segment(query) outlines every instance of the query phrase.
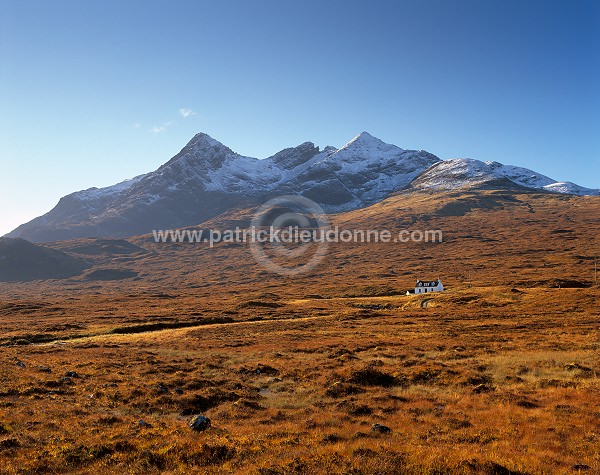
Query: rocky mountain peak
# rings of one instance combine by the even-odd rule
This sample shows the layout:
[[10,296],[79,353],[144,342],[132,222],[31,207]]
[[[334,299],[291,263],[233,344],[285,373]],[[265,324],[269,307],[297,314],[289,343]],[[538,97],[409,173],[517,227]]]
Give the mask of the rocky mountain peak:
[[281,168],[286,169],[292,169],[308,161],[320,152],[319,147],[312,142],[305,142],[297,146],[285,149],[266,159],[271,161]]
[[321,151],[312,141],[285,149],[264,160],[240,155],[205,133],[196,134],[176,156],[154,171],[110,187],[80,191],[63,198],[52,210],[12,231],[8,236],[21,237],[38,242],[86,237],[123,237],[150,232],[154,229],[167,229],[197,225],[235,207],[253,206],[275,196],[292,194],[305,196],[319,203],[326,212],[341,212],[374,204],[399,191],[422,189],[441,191],[468,188],[536,189],[543,191],[597,196],[600,191],[587,189],[568,183],[559,182],[524,168],[469,159],[442,160],[427,151],[406,150],[379,139],[363,131],[339,149],[328,147]]

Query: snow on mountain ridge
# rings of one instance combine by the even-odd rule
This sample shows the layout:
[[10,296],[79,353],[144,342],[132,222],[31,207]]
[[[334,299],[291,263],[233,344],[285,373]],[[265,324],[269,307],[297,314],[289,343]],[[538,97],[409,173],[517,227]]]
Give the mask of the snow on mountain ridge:
[[393,150],[401,153],[405,150],[395,145],[386,143],[368,133],[363,131],[340,148],[336,153],[347,152],[351,152],[352,155],[357,155],[366,152],[369,159],[379,153],[387,153]]
[[[441,161],[435,156],[423,151],[408,151],[394,145],[386,143],[366,132],[362,132],[338,149],[329,146],[321,150],[311,142],[305,142],[295,147],[285,149],[265,159],[261,159],[240,155],[205,133],[197,133],[179,153],[157,170],[105,188],[92,188],[68,195],[89,203],[111,201],[125,194],[130,194],[140,197],[135,188],[142,188],[148,185],[145,181],[154,181],[152,193],[146,193],[143,200],[150,204],[169,194],[175,193],[181,183],[193,183],[207,191],[216,191],[228,193],[266,193],[294,181],[298,176],[316,174],[318,169],[323,169],[322,173],[331,173],[354,198],[344,208],[370,203],[383,195],[405,188],[413,182],[413,188],[452,189],[481,185],[486,182],[501,179],[507,179],[518,185],[554,192],[577,194],[596,194],[598,190],[590,190],[571,183],[559,182],[525,168],[490,161],[484,162],[472,159],[453,159]],[[357,193],[353,191],[357,184],[357,177],[365,189]]]
[[[325,167],[338,177],[361,174],[368,180],[370,173],[364,173],[366,169],[377,167],[377,163],[382,163],[388,167],[401,165],[410,158],[404,149],[384,142],[372,136],[366,132],[362,132],[338,150],[330,146],[321,151],[311,142],[305,142],[295,147],[285,149],[265,159],[259,159],[238,154],[205,133],[196,134],[177,155],[153,172],[139,177],[155,183],[164,182],[159,186],[151,186],[155,190],[145,197],[145,201],[151,203],[161,198],[161,191],[167,194],[177,188],[176,182],[190,181],[208,191],[243,193],[252,192],[268,193],[279,186],[284,185],[310,169],[316,170]],[[400,186],[406,186],[418,172],[416,168],[420,165],[416,164],[403,173],[383,176],[371,177],[373,194],[392,191]],[[114,193],[125,192],[135,193],[127,187],[111,189]],[[94,197],[94,190],[90,190],[89,199],[98,198],[100,193]]]
[[406,150],[380,140],[364,131],[339,149],[328,146],[322,150],[310,141],[285,149],[265,159],[240,155],[205,133],[196,134],[174,157],[154,171],[106,188],[93,188],[67,195],[48,213],[20,226],[8,236],[23,237],[37,242],[90,236],[107,237],[121,237],[149,232],[153,229],[164,229],[195,225],[237,206],[253,206],[277,195],[298,194],[318,202],[326,212],[340,212],[367,206],[382,200],[394,192],[421,189],[437,191],[484,187],[509,188],[526,187],[543,191],[584,195],[600,195],[600,190],[590,190],[571,183],[559,182],[525,168],[469,159],[442,160],[426,151]]
[[583,196],[600,196],[600,189],[592,189],[580,186],[571,182],[556,182],[542,187],[547,191],[556,193],[571,194]]
[[509,180],[516,185],[528,188],[544,190],[550,192],[583,195],[599,195],[600,191],[582,187],[571,183],[557,182],[551,178],[526,168],[490,161],[484,162],[478,160],[463,158],[440,161],[421,173],[412,184],[412,188],[423,189],[453,190],[478,186],[499,180]]
[[127,179],[114,185],[109,186],[100,188],[94,187],[74,193],[78,198],[83,200],[93,198],[97,198],[101,196],[108,196],[120,193],[126,190],[144,178],[148,174],[144,174],[136,176],[130,179]]
[[499,177],[507,178],[516,183],[528,187],[539,188],[555,182],[553,179],[526,168],[510,165],[506,165],[496,162],[486,161],[485,164],[489,166],[492,171],[496,173]]
[[473,186],[493,178],[483,167],[484,163],[477,160],[460,158],[441,161],[434,164],[423,172],[411,185],[415,188],[444,189],[449,190],[458,189],[467,186]]

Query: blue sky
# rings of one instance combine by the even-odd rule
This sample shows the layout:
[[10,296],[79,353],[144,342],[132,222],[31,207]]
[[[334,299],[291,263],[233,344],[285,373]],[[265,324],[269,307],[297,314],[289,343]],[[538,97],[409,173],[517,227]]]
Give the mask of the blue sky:
[[263,158],[283,148],[310,140],[321,146],[340,146],[362,130],[401,147],[427,150],[443,158],[467,157],[525,166],[555,178],[600,188],[600,5],[594,1],[341,1],[160,1],[0,0],[0,235],[52,208],[61,196],[80,189],[108,185],[154,169],[178,152],[196,132],[204,131],[240,153]]

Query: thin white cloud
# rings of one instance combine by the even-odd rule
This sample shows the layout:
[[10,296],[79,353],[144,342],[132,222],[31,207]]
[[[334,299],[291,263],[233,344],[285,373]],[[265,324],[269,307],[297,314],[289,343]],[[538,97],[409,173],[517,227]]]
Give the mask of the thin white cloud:
[[[160,134],[166,132],[168,128],[174,125],[177,121],[171,120],[165,122],[161,125],[156,125],[149,129],[149,132],[156,134]],[[182,118],[187,118],[196,115],[194,111],[188,108],[180,108],[178,111]],[[133,127],[137,128],[140,126],[139,123],[135,123]]]
[[197,114],[192,110],[188,108],[181,108],[179,109],[179,113],[183,118],[187,118]]
[[175,123],[172,121],[169,121],[165,122],[161,125],[152,127],[149,131],[154,134],[160,134],[166,132],[168,128],[172,126]]
[[137,129],[141,128],[141,124],[138,122],[137,122],[133,124],[133,127]]

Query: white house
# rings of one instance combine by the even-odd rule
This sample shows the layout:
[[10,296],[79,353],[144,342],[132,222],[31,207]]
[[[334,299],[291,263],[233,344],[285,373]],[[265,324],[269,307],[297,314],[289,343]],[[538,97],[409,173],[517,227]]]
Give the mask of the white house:
[[415,294],[418,294],[432,292],[439,292],[444,291],[444,288],[440,278],[434,281],[423,281],[417,280],[415,287]]

